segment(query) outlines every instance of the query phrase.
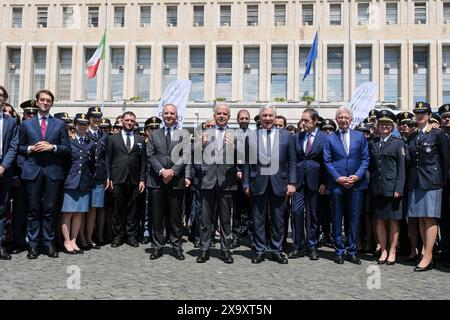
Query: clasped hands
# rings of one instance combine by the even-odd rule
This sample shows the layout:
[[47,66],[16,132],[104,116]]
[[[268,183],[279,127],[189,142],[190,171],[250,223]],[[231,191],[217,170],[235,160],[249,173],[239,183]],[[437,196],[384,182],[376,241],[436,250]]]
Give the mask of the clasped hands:
[[48,142],[46,141],[39,141],[39,142],[35,144],[30,146],[30,151],[33,152],[38,152],[38,153],[52,150],[54,146]]
[[348,177],[344,176],[342,176],[337,179],[337,182],[344,187],[348,189],[353,187],[359,180],[359,179],[356,175],[352,175]]

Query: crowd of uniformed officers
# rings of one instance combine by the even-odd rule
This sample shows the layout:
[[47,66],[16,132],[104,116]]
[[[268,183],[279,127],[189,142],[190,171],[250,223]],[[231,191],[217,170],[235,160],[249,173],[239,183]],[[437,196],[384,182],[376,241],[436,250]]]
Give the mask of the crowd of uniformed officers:
[[319,259],[322,244],[335,249],[334,262],[361,264],[358,253],[373,253],[378,264],[394,265],[400,252],[407,255],[407,261],[414,264],[414,271],[427,271],[435,266],[438,253],[443,266],[450,266],[450,104],[443,104],[435,114],[427,102],[418,102],[412,111],[395,114],[389,109],[372,110],[364,121],[351,130],[352,110],[344,106],[337,110],[335,119],[322,119],[314,108],[300,109],[298,126],[287,126],[286,120],[271,104],[261,107],[255,119],[257,130],[250,129],[250,113],[242,108],[237,114],[238,129],[229,128],[230,105],[220,102],[215,105],[212,117],[191,133],[179,127],[177,106],[168,103],[163,107],[161,117],[150,117],[140,132],[134,112],[127,111],[112,123],[103,116],[101,108],[92,106],[72,119],[66,112],[50,115],[55,96],[48,90],[39,90],[34,99],[22,103],[23,118],[7,102],[8,91],[0,85],[0,190],[0,260],[10,260],[12,255],[28,250],[27,258],[36,259],[41,253],[56,259],[59,251],[69,254],[78,254],[110,244],[114,248],[126,244],[132,247],[151,243],[150,259],[156,260],[165,254],[164,245],[171,244],[173,257],[185,260],[182,246],[186,235],[198,250],[197,263],[209,261],[211,250],[216,250],[216,237],[220,237],[220,252],[225,263],[234,263],[233,250],[245,244],[253,250],[252,263],[261,263],[268,257],[281,264],[287,264],[288,260],[306,256],[313,260]]

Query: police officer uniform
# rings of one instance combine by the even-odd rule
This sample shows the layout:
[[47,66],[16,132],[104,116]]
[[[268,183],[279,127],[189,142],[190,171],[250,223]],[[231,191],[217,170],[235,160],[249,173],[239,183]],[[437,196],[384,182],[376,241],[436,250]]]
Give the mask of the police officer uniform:
[[[400,220],[402,216],[401,198],[394,198],[394,191],[403,194],[405,179],[405,147],[402,139],[395,137],[391,133],[387,138],[378,137],[369,142],[369,150],[371,159],[369,168],[370,176],[370,194],[372,198],[371,202],[374,208],[374,218],[384,220]],[[389,122],[394,125],[396,118],[394,114],[388,110],[381,111],[377,120],[379,122]]]
[[[70,169],[64,183],[64,198],[63,202],[62,213],[69,212],[88,212],[89,208],[89,203],[90,193],[92,186],[92,176],[95,153],[95,144],[85,136],[83,137],[76,135],[75,137],[70,139],[71,153],[71,164]],[[74,123],[81,123],[88,124],[89,122],[86,114],[80,113],[75,116]]]
[[[448,173],[449,153],[448,141],[443,130],[437,129],[432,129],[429,125],[410,136],[407,147],[408,149],[409,159],[407,179],[410,192],[409,197],[409,204],[408,217],[413,218],[421,218],[425,217],[436,218],[441,218],[441,207],[443,186],[445,185]],[[424,102],[418,102],[413,111],[417,113],[425,112],[431,115],[431,108],[429,104]]]

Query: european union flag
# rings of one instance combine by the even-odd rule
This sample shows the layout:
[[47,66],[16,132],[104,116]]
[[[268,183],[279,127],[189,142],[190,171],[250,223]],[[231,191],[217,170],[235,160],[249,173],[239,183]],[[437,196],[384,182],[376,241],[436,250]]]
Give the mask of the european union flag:
[[308,75],[309,75],[311,67],[317,57],[318,43],[318,31],[316,31],[316,32],[312,46],[309,52],[308,56],[306,60],[306,69],[302,80],[303,82]]

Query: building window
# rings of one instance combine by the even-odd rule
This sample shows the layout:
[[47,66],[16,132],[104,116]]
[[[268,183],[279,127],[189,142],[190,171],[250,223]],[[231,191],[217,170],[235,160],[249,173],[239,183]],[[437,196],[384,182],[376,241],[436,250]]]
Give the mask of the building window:
[[204,47],[190,47],[190,60],[189,79],[191,80],[190,101],[204,101],[204,78],[205,56],[205,51]]
[[74,19],[73,8],[72,6],[65,6],[67,7],[63,7],[63,17],[62,22],[63,28],[65,28],[72,27],[74,23]]
[[124,48],[111,48],[111,87],[110,94],[111,100],[116,101],[123,101],[124,67]]
[[231,24],[231,5],[220,5],[220,26],[230,26]]
[[151,47],[137,47],[137,56],[136,63],[137,61],[136,72],[136,96],[140,97],[142,100],[146,101],[150,100],[150,94],[151,60]]
[[343,101],[343,47],[328,47],[327,58],[327,92],[329,101]]
[[58,90],[57,94],[58,100],[67,101],[71,99],[71,93],[72,59],[72,48],[59,48],[59,65]]
[[286,46],[273,46],[271,53],[271,99],[280,98],[287,99],[287,55],[288,51]]
[[176,80],[177,80],[178,50],[176,47],[166,47],[163,51],[163,92],[167,86],[172,82]]
[[99,7],[89,7],[88,10],[88,26],[90,27],[97,28],[99,25]]
[[247,5],[247,26],[258,26],[258,5]]
[[32,88],[31,92],[32,96],[38,91],[46,88],[45,82],[46,78],[46,48],[33,48],[33,67]]
[[[98,74],[97,76],[90,79],[88,79],[88,73],[87,68],[85,68],[84,89],[84,98],[88,101],[95,101],[97,98],[97,82]],[[85,48],[85,60],[84,64],[85,66],[90,59],[94,54],[96,49],[96,48]]]
[[341,4],[330,4],[330,25],[341,25]]
[[449,24],[450,24],[450,2],[444,2],[443,5],[443,19],[444,23]]
[[[299,82],[299,96],[301,97],[310,96],[315,97],[315,61],[311,67],[309,75],[304,80]],[[305,47],[301,46],[299,49],[299,71],[300,79],[303,79],[303,76],[306,70],[306,63],[307,57],[311,48],[312,47]]]
[[13,7],[12,10],[12,22],[11,27],[14,28],[21,28],[22,26],[22,22],[23,8],[21,7]]
[[125,7],[121,6],[115,6],[114,9],[114,27],[124,27],[125,25]]
[[284,4],[278,4],[274,5],[274,20],[275,26],[285,26],[286,24],[286,5]]
[[394,2],[388,2],[390,3],[386,3],[386,24],[390,25],[397,24],[398,22],[398,3]]
[[421,101],[428,101],[428,65],[429,51],[428,47],[414,47],[413,50],[413,97],[414,103]]
[[426,8],[426,3],[419,3],[415,2],[414,5],[414,23],[417,24],[426,24],[427,17]]
[[167,26],[170,27],[176,27],[177,25],[177,6],[167,6]]
[[140,26],[143,27],[147,27],[151,25],[151,6],[141,6],[140,9]]
[[314,19],[314,5],[312,4],[303,4],[302,7],[302,24],[305,25],[313,25]]
[[393,103],[397,102],[399,97],[400,91],[400,47],[385,47],[384,52],[384,101]]
[[217,47],[217,54],[216,77],[216,88],[215,92],[217,97],[221,97],[227,99],[225,100],[230,100],[232,96],[232,47]]
[[21,62],[21,49],[17,48],[8,48],[8,80],[7,85],[9,92],[9,100],[10,104],[14,106],[18,105],[19,101],[20,76]]
[[200,27],[204,26],[204,6],[202,5],[197,5],[193,7],[194,15],[194,27]]
[[259,71],[260,67],[259,59],[260,51],[259,47],[244,47],[244,59],[243,92],[243,97],[244,101],[249,102],[256,102],[259,98]]
[[442,49],[442,57],[443,61],[442,70],[442,100],[445,104],[446,103],[450,102],[450,46],[443,46]]
[[47,28],[48,18],[48,7],[37,7],[37,27],[40,28]]
[[369,3],[358,3],[358,18],[357,16],[358,24],[361,25],[367,25],[369,22]]
[[371,81],[372,77],[372,51],[371,47],[356,47],[355,71],[355,80],[356,87],[360,86],[363,83]]

